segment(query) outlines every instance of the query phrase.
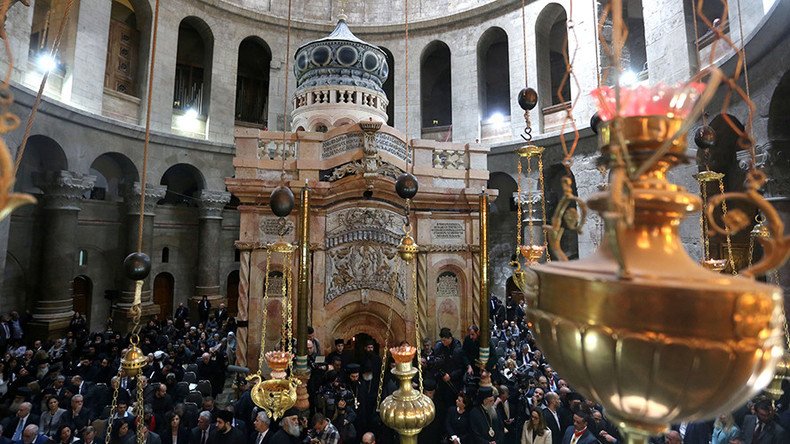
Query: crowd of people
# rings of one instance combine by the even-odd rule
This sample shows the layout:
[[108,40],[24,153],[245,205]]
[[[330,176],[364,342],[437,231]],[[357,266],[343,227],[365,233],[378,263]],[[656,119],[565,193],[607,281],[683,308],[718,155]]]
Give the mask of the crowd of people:
[[[139,378],[129,378],[117,371],[130,339],[124,334],[113,331],[111,320],[103,332],[88,333],[85,319],[76,312],[64,337],[49,342],[25,336],[26,316],[12,311],[0,319],[0,444],[100,444],[135,444],[140,436],[146,444],[351,444],[398,443],[398,434],[384,425],[377,412],[378,403],[397,389],[397,382],[388,370],[395,365],[390,359],[382,361],[378,343],[354,338],[336,338],[324,349],[310,327],[308,331],[308,360],[311,372],[307,387],[311,407],[307,412],[290,409],[276,422],[254,404],[244,376],[227,370],[234,361],[236,323],[223,304],[214,310],[205,298],[199,305],[194,325],[188,308],[181,304],[172,318],[147,322],[140,335],[140,346],[148,360]],[[623,444],[622,434],[599,405],[574,390],[571,384],[554,371],[535,341],[524,316],[525,306],[510,297],[504,302],[491,298],[491,356],[484,370],[479,367],[480,329],[472,324],[462,336],[442,327],[437,341],[425,340],[421,346],[422,390],[436,406],[435,419],[417,435],[419,444]],[[668,432],[651,440],[655,444],[790,444],[790,410],[785,398],[776,403],[759,397],[735,412],[724,412],[712,421],[676,424]]]

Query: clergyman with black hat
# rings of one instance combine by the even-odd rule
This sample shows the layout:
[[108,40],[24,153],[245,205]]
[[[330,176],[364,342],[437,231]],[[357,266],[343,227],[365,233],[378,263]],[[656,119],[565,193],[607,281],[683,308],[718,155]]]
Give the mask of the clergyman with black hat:
[[495,443],[500,444],[504,442],[504,428],[503,424],[499,418],[494,407],[495,399],[493,388],[489,386],[484,386],[479,388],[477,395],[477,403],[470,413],[470,430],[469,437],[472,443],[477,444],[491,444]]

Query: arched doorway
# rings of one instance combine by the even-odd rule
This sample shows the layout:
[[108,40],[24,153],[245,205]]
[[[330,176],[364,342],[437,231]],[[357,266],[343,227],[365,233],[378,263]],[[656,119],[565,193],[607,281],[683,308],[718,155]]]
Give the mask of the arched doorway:
[[452,92],[451,69],[451,55],[449,47],[444,42],[434,41],[426,46],[421,57],[420,85],[421,91],[421,104],[422,138],[443,141],[452,141]]
[[74,312],[77,312],[84,316],[88,325],[90,325],[90,309],[92,305],[92,296],[93,284],[90,278],[81,274],[72,281],[73,308]]
[[160,316],[162,319],[166,319],[172,316],[173,312],[174,286],[174,278],[170,273],[164,272],[157,275],[154,281],[153,296],[153,300],[160,308]]
[[226,282],[226,289],[227,305],[228,311],[231,316],[236,316],[238,312],[239,286],[240,278],[238,270],[233,270],[228,276]]

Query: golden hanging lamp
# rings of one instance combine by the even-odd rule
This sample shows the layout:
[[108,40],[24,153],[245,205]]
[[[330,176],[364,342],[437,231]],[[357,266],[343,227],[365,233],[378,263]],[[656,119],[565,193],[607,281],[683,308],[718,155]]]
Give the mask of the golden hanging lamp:
[[[652,115],[620,115],[616,110],[622,94],[639,94],[638,90],[621,90],[618,95],[607,88],[597,90],[603,121],[599,133],[599,143],[612,168],[609,191],[595,195],[589,203],[605,220],[605,237],[596,254],[580,260],[534,265],[535,291],[527,296],[533,309],[527,315],[535,326],[536,337],[555,368],[581,392],[594,397],[626,432],[630,442],[646,442],[647,436],[663,432],[670,423],[708,418],[721,411],[732,410],[767,385],[783,352],[781,289],[740,277],[710,273],[687,255],[678,231],[682,216],[700,209],[700,198],[667,180],[667,172],[684,158],[685,134],[701,110],[691,107],[700,94],[708,101],[721,79],[715,74],[703,93],[692,87],[645,92],[650,96],[670,100],[674,107]],[[624,158],[631,164],[633,175],[626,170]],[[560,241],[552,239],[553,249]]]
[[413,444],[417,442],[417,434],[435,419],[435,407],[432,400],[420,391],[414,389],[412,385],[412,379],[419,372],[411,365],[417,351],[412,345],[389,348],[397,367],[391,371],[398,378],[400,388],[383,400],[380,406],[380,416],[383,423],[400,434],[400,442],[404,444]]
[[[538,162],[539,197],[542,207],[542,218],[545,225],[545,200],[543,167],[542,156],[545,148],[529,143],[516,149],[517,159],[517,242],[515,258],[511,265],[515,267],[512,275],[515,285],[523,292],[527,290],[527,278],[521,263],[522,256],[527,267],[537,264],[547,251],[545,239],[543,245],[535,243],[534,234],[534,203],[531,186],[528,190],[527,203],[528,243],[524,244],[522,240],[522,224],[523,220],[522,201],[522,160],[527,159],[527,177],[532,173],[532,159],[536,158]],[[529,134],[529,127],[526,133]]]

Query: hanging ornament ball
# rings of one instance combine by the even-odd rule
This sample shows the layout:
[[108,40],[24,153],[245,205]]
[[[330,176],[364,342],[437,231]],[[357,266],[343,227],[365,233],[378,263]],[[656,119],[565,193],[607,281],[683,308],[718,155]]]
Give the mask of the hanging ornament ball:
[[419,187],[418,181],[415,176],[407,172],[400,175],[397,180],[395,184],[395,188],[396,192],[401,198],[406,199],[411,199],[417,194]]
[[125,259],[123,263],[125,274],[128,278],[134,281],[144,280],[149,275],[151,268],[151,261],[149,256],[144,253],[139,252],[135,252],[128,255]]
[[523,110],[527,111],[531,110],[535,108],[538,102],[538,96],[536,91],[532,88],[527,87],[521,90],[518,95],[518,101],[519,105]]
[[291,189],[285,186],[279,186],[271,193],[270,200],[270,206],[274,214],[279,217],[285,217],[289,215],[293,209],[295,204],[294,194]]
[[590,120],[590,126],[592,130],[595,134],[598,134],[598,128],[602,120],[599,113],[597,112],[592,115],[592,116]]
[[704,149],[710,149],[714,147],[716,143],[716,135],[715,130],[711,127],[705,124],[705,126],[698,127],[694,134],[694,139],[695,143],[699,148]]

